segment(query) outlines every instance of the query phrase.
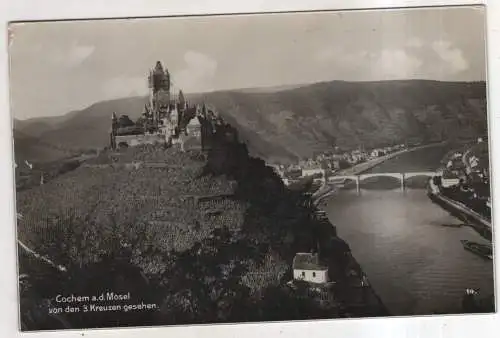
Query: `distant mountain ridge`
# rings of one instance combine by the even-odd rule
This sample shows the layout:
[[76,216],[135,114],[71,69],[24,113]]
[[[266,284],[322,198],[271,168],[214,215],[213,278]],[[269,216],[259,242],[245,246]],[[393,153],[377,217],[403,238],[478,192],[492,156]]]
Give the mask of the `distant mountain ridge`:
[[[402,80],[400,81],[362,82],[332,81],[306,85],[243,89],[186,95],[191,102],[205,102],[217,108],[227,121],[236,127],[252,154],[263,158],[283,161],[310,156],[314,153],[329,150],[336,145],[346,148],[353,148],[359,146],[374,147],[414,139],[431,141],[483,135],[487,129],[486,100],[486,82],[444,82],[425,80]],[[48,143],[67,148],[98,148],[108,145],[109,139],[110,115],[114,111],[137,119],[141,114],[148,97],[131,97],[95,103],[85,109],[59,117],[15,121],[15,129]]]
[[[249,93],[227,92],[212,93],[202,96],[202,100],[207,102],[218,108],[227,121],[235,125],[246,140],[251,150],[264,158],[277,159],[291,154],[295,157],[309,157],[314,153],[332,149],[335,144],[348,150],[359,146],[374,147],[403,142],[409,139],[416,139],[423,142],[453,139],[461,137],[472,137],[485,134],[487,127],[486,102],[486,86],[485,82],[464,83],[444,82],[421,80],[405,80],[401,81],[369,82],[350,82],[338,81],[324,82],[272,93]],[[275,148],[266,148],[270,143]]]
[[36,137],[24,133],[18,130],[14,129],[13,136],[14,134],[14,145],[15,149],[14,154],[14,158],[17,164],[22,164],[25,160],[39,162],[51,161],[56,160],[74,155],[75,153],[70,150],[47,143]]

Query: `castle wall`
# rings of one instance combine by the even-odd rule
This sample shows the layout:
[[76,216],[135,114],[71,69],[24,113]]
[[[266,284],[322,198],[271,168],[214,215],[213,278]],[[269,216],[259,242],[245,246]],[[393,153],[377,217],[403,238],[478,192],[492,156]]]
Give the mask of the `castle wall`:
[[187,150],[200,150],[202,149],[201,136],[195,135],[191,136],[185,136],[184,139],[184,149]]
[[144,135],[124,135],[115,137],[115,142],[116,146],[118,146],[124,142],[129,146],[135,146],[143,144],[150,144],[165,143],[166,141],[165,135],[157,134],[146,134]]

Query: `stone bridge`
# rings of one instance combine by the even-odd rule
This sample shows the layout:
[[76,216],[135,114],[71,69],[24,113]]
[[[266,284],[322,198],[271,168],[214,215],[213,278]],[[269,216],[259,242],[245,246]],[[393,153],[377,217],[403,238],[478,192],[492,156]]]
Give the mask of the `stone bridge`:
[[353,175],[346,175],[332,176],[328,178],[328,182],[332,183],[336,181],[339,182],[350,180],[356,182],[356,186],[358,193],[360,190],[360,183],[364,180],[373,177],[392,177],[400,180],[401,184],[401,190],[405,191],[405,181],[410,178],[415,177],[432,177],[436,175],[436,172],[426,171],[420,172],[396,173],[372,173]]

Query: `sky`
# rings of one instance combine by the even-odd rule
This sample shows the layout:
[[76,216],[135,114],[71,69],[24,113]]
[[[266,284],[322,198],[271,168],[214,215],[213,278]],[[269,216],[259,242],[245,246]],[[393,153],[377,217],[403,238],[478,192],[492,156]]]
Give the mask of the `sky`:
[[19,119],[62,115],[71,111],[82,109],[98,101],[147,94],[147,73],[160,60],[170,71],[174,87],[187,93],[231,89],[302,84],[333,80],[368,81],[407,79],[428,79],[446,81],[472,81],[485,80],[485,13],[482,7],[447,8],[272,14],[163,18],[21,23],[11,25],[9,42],[11,107],[13,116]]

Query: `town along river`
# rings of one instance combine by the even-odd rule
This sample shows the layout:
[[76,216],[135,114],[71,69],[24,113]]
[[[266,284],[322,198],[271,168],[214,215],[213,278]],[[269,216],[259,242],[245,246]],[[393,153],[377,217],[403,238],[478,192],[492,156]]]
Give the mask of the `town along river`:
[[[353,255],[362,267],[373,287],[392,315],[419,315],[438,313],[457,313],[461,311],[462,298],[466,289],[471,288],[479,290],[482,296],[492,295],[493,291],[493,263],[463,249],[460,240],[470,240],[482,243],[487,242],[470,227],[445,227],[444,224],[460,224],[461,222],[435,204],[427,197],[425,189],[409,188],[403,193],[397,180],[385,177],[370,179],[379,181],[363,184],[359,196],[354,189],[341,191],[329,199],[326,207],[330,220],[337,228],[338,234],[350,245]],[[370,170],[370,172],[410,172],[435,170],[448,148],[442,145],[403,154]]]

